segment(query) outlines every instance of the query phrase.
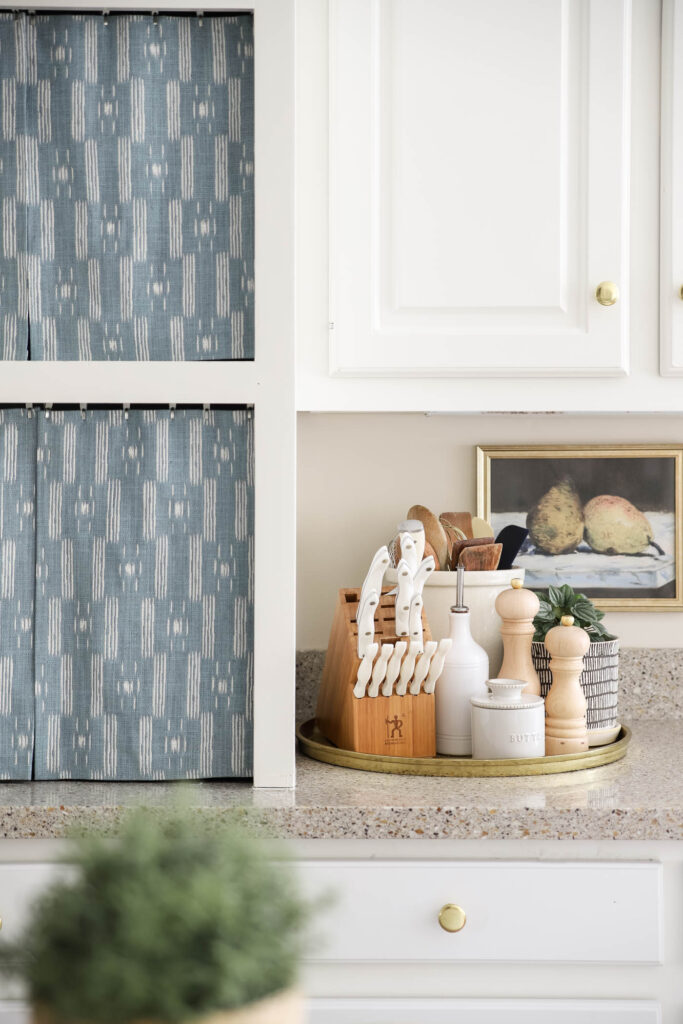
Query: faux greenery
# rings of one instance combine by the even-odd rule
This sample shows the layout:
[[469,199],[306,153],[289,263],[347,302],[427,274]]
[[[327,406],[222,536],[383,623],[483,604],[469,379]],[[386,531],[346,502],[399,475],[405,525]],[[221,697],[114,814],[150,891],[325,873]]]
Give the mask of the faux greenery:
[[17,943],[0,947],[0,970],[23,978],[34,1006],[44,1006],[57,1021],[111,1024],[142,1019],[176,1023],[214,1011],[236,1009],[293,985],[308,911],[298,894],[289,868],[273,863],[258,841],[233,828],[207,833],[196,819],[177,814],[164,821],[140,810],[128,820],[119,841],[91,837],[80,839],[69,862],[77,868],[75,876],[51,886],[35,907],[29,927]]
[[605,614],[596,608],[587,596],[581,593],[576,593],[567,583],[559,587],[549,586],[547,593],[543,592],[538,593],[540,604],[539,611],[533,621],[535,629],[534,641],[543,642],[549,630],[560,623],[562,616],[573,615],[575,625],[584,629],[589,635],[592,642],[612,640],[616,638],[608,632],[602,623]]

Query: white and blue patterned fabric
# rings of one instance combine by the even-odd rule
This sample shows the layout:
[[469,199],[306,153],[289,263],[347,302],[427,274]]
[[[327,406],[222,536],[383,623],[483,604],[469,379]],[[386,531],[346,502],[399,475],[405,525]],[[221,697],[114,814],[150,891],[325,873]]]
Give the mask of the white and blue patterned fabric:
[[3,197],[0,249],[0,298],[2,302],[2,357],[7,359],[128,360],[190,360],[251,359],[254,355],[254,249],[253,26],[251,14],[218,17],[129,15],[23,14],[16,19],[0,14],[0,191]]
[[250,776],[252,772],[253,495],[251,414],[246,411],[156,410],[95,411],[40,413],[37,456],[37,543],[35,649],[36,779],[166,779]]
[[23,410],[0,410],[0,731],[0,779],[31,779],[33,759],[34,725],[34,687],[33,615],[35,570],[35,477],[36,418]]

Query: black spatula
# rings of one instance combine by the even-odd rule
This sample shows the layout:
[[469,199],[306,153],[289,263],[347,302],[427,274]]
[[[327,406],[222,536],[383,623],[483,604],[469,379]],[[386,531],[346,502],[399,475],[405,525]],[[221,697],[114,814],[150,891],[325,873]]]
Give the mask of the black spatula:
[[512,568],[515,560],[528,534],[528,530],[519,526],[511,525],[507,525],[500,532],[496,538],[496,543],[502,544],[502,551],[498,567],[498,569],[508,569]]

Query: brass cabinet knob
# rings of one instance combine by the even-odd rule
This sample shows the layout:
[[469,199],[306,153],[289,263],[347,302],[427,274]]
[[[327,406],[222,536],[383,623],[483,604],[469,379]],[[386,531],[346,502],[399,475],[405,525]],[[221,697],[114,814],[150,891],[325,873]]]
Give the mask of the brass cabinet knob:
[[596,298],[599,303],[604,306],[611,306],[617,303],[619,296],[619,290],[616,283],[609,281],[604,281],[599,284],[596,290]]
[[463,929],[467,920],[465,911],[459,906],[455,904],[448,903],[441,908],[438,919],[440,926],[447,932],[454,933]]

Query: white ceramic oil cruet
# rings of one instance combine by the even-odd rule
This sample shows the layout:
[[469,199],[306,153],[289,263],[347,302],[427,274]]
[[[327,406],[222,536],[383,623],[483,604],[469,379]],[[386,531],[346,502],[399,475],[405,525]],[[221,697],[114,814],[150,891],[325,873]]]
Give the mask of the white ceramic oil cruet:
[[486,696],[489,667],[488,656],[484,649],[475,642],[471,635],[469,610],[464,604],[464,567],[460,564],[457,571],[457,604],[450,609],[450,635],[452,646],[446,657],[441,675],[436,685],[436,753],[451,755],[470,755],[472,751],[471,716],[471,696]]

